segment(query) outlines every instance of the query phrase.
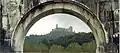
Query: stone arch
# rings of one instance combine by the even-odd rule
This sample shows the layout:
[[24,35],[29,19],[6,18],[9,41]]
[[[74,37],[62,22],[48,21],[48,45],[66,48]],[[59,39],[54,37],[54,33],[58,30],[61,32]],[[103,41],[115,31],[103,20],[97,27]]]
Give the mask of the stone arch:
[[93,33],[96,41],[97,47],[96,52],[99,53],[103,53],[104,51],[104,44],[107,43],[108,39],[106,34],[104,28],[99,20],[94,13],[90,10],[89,9],[89,8],[84,5],[80,3],[72,2],[47,2],[40,4],[36,6],[26,13],[18,22],[13,32],[12,37],[12,43],[11,41],[14,51],[16,51],[22,53],[23,51],[23,45],[25,37],[28,31],[35,22],[37,22],[37,21],[45,16],[52,14],[59,13],[66,13],[77,17],[87,24],[89,26]]

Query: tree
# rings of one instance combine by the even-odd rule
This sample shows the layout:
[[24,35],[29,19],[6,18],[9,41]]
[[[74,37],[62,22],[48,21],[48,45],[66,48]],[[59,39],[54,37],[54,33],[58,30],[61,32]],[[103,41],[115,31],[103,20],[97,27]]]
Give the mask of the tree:
[[48,52],[49,50],[47,46],[47,45],[40,43],[42,44],[25,44],[24,47],[24,52]]
[[83,51],[84,52],[94,53],[96,50],[96,45],[95,41],[90,41],[92,42],[85,43],[82,45]]
[[39,50],[42,52],[48,52],[49,50],[47,45],[42,43],[40,43],[39,46]]
[[56,52],[65,52],[65,51],[64,47],[60,45],[54,45],[56,44],[52,45],[49,51],[49,52],[53,52],[51,53]]
[[[24,46],[23,51],[26,52],[33,52],[34,50],[33,45],[31,44],[24,44]],[[31,48],[32,48],[32,49],[31,50]]]
[[67,52],[82,52],[82,47],[77,43],[72,43],[70,44],[69,44],[67,48]]

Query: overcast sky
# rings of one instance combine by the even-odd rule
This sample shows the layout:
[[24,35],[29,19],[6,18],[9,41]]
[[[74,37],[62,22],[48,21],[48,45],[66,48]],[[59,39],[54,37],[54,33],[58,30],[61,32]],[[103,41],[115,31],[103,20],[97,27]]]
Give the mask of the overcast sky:
[[58,24],[58,26],[64,28],[69,28],[67,27],[72,26],[74,31],[77,32],[91,32],[90,28],[82,21],[76,17],[68,14],[51,14],[53,15],[49,15],[41,19],[34,24],[30,29],[27,34],[27,36],[31,34],[39,34],[39,35],[48,33],[57,26],[55,25]]

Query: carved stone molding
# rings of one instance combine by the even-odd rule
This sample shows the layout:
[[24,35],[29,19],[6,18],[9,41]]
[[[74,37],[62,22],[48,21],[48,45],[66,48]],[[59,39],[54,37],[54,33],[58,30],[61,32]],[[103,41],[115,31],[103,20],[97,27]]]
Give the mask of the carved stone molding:
[[17,2],[15,1],[9,1],[7,4],[8,11],[12,12],[12,11],[16,10],[18,6],[17,7]]

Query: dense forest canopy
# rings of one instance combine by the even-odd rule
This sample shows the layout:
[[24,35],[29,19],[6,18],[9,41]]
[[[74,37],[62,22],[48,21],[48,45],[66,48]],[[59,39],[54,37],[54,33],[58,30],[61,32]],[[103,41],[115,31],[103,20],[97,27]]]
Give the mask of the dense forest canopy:
[[[31,35],[26,37],[24,47],[24,51],[27,52],[95,52],[96,48],[95,40],[93,35],[92,32],[84,33],[86,32],[81,32],[77,33],[74,33],[70,35],[66,35],[62,36],[64,35],[58,35],[60,34],[56,35],[57,34],[53,35],[54,33],[51,35],[50,34],[48,35],[49,34],[41,35]],[[29,48],[33,47],[33,50],[29,49]],[[52,38],[54,39],[51,39]],[[71,48],[72,47],[74,48]]]

